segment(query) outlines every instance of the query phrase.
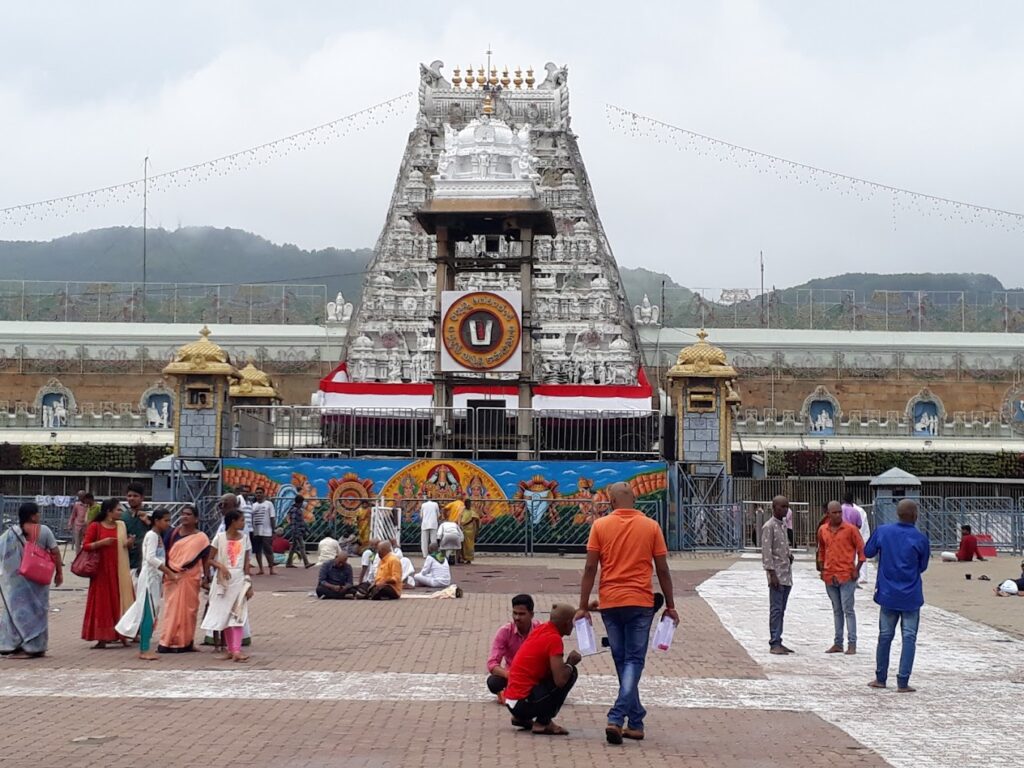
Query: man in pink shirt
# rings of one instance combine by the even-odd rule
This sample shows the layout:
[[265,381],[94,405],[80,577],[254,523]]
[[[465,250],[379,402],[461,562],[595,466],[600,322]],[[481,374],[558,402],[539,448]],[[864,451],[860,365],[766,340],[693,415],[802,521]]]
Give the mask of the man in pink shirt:
[[508,671],[516,654],[533,628],[539,626],[540,622],[534,620],[534,602],[531,596],[526,594],[519,594],[512,598],[512,621],[498,629],[493,641],[487,664],[488,675],[486,683],[490,692],[497,695],[500,703],[504,703],[503,692],[508,682]]

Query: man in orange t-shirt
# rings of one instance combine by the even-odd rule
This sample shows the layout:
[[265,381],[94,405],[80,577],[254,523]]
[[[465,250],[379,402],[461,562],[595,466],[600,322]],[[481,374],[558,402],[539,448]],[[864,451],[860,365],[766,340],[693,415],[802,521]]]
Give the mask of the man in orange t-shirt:
[[385,541],[378,544],[377,552],[380,559],[373,584],[365,594],[365,597],[371,600],[383,600],[400,599],[403,585],[401,562],[393,552],[390,542]]
[[666,606],[664,614],[678,624],[679,618],[674,606],[673,586],[667,560],[667,549],[660,525],[634,508],[635,498],[630,485],[620,482],[612,485],[608,491],[614,512],[593,522],[587,546],[587,560],[581,584],[581,596],[576,618],[590,618],[588,610],[589,599],[600,566],[599,603],[619,681],[618,697],[609,712],[605,732],[608,743],[621,744],[624,737],[639,740],[644,738],[643,722],[646,712],[640,701],[638,687],[644,666],[651,626],[655,611],[655,597],[651,582],[652,572],[656,571]]
[[843,507],[837,500],[828,503],[827,522],[820,526],[817,533],[818,555],[817,559],[828,597],[832,603],[834,618],[834,643],[825,653],[843,653],[843,630],[845,622],[848,644],[845,653],[849,655],[856,654],[857,636],[854,600],[861,570],[866,560],[863,540],[857,527],[843,520]]

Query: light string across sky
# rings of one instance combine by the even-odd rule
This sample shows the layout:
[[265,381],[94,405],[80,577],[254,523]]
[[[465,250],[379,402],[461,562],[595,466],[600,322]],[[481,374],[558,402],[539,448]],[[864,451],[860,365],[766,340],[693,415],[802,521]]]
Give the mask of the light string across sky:
[[301,151],[383,123],[403,112],[412,96],[412,91],[403,94],[334,120],[300,132],[207,161],[123,183],[51,199],[0,208],[0,225],[17,225],[29,222],[58,218],[114,204],[122,204],[141,199],[144,188],[150,193],[181,189],[206,181],[215,176],[224,176],[278,159],[297,151]]
[[967,224],[978,224],[1007,231],[1024,231],[1024,213],[964,202],[893,186],[821,168],[756,150],[683,128],[610,104],[606,104],[606,115],[610,129],[635,138],[644,138],[701,156],[753,170],[760,174],[771,174],[782,180],[813,185],[817,190],[853,196],[862,201],[885,198],[890,203],[894,228],[898,212],[914,213]]

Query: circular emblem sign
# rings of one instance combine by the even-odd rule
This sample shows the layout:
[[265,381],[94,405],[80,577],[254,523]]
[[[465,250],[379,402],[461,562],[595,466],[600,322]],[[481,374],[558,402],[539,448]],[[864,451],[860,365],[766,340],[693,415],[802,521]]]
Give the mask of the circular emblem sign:
[[521,324],[515,308],[507,300],[493,293],[480,292],[468,294],[459,298],[449,307],[442,321],[442,341],[447,352],[457,364],[467,369],[479,371],[491,370],[499,367],[511,358],[518,348],[521,340]]

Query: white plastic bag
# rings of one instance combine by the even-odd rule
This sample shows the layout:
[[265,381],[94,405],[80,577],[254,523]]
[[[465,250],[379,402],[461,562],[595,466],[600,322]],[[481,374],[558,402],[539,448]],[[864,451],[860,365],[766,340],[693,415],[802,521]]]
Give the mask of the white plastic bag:
[[598,652],[596,638],[592,624],[587,618],[579,618],[574,623],[579,653],[583,656],[594,654]]
[[667,652],[671,645],[675,629],[675,623],[673,619],[666,616],[661,619],[656,628],[652,645],[656,651]]

